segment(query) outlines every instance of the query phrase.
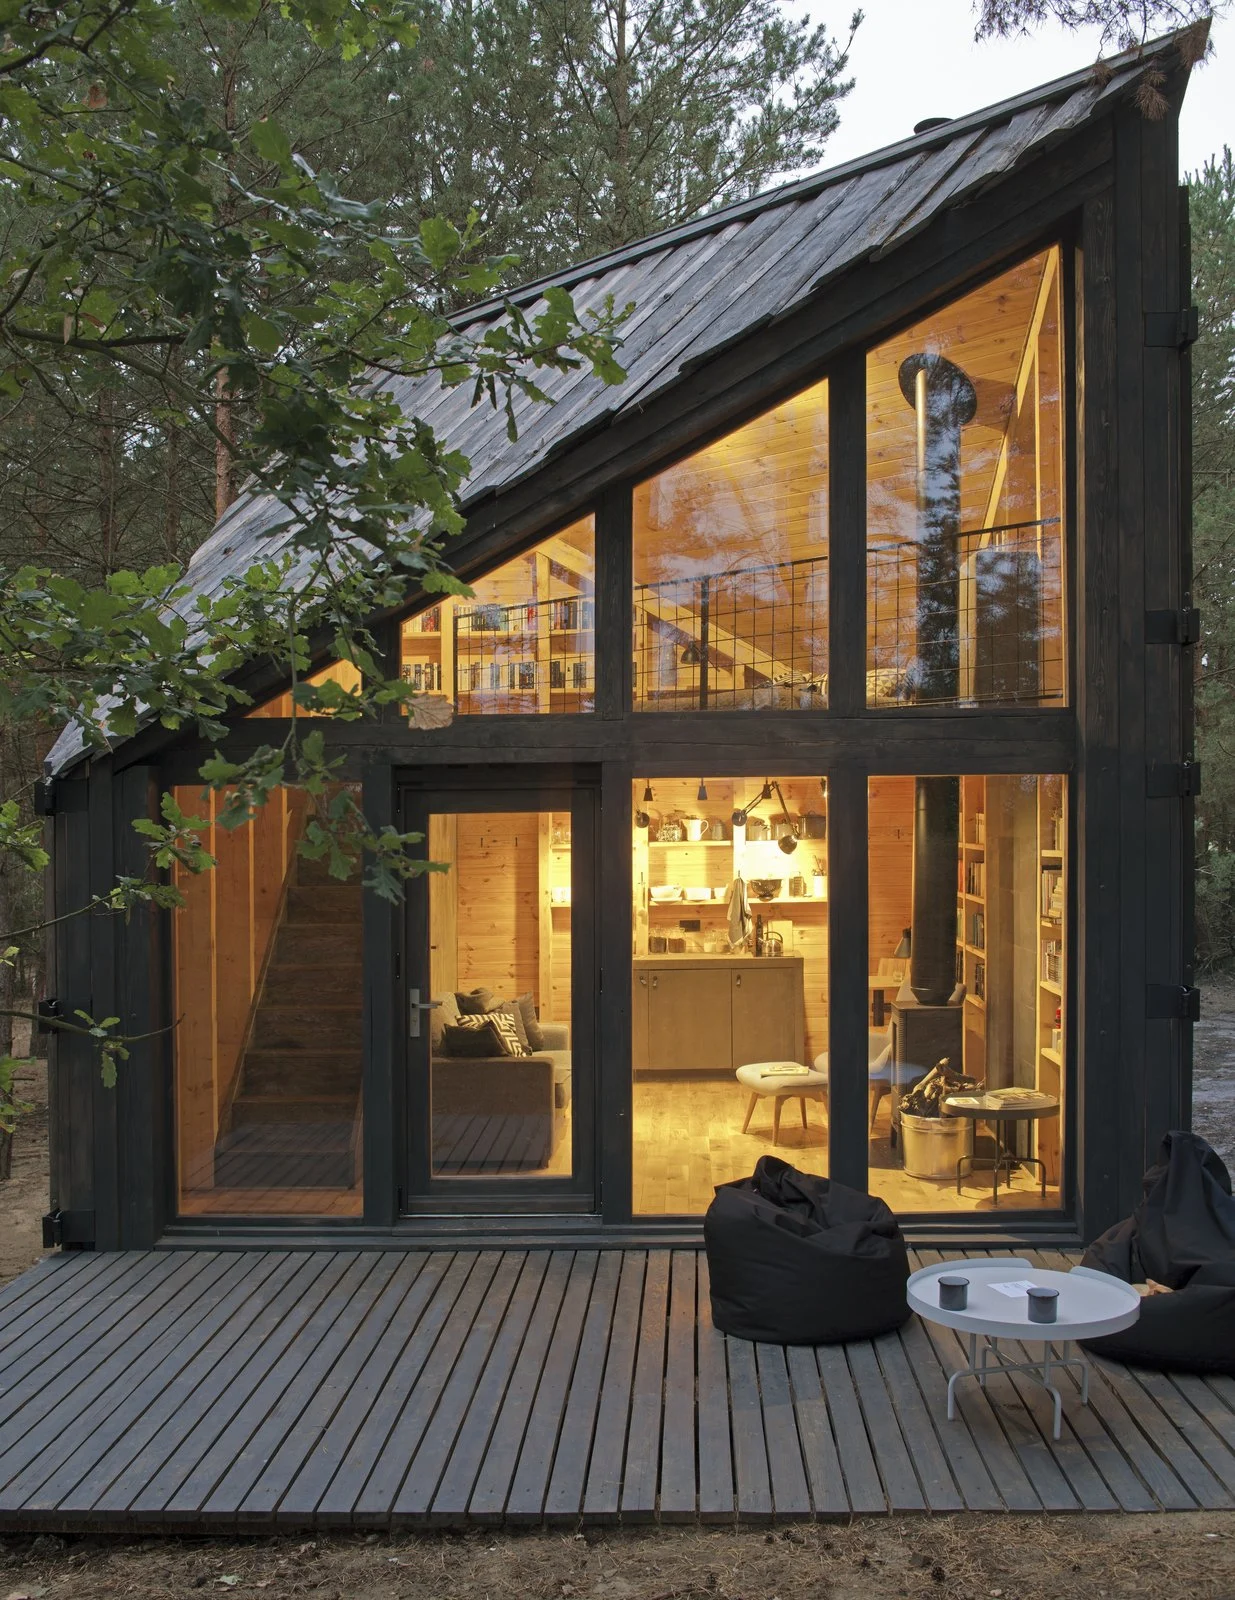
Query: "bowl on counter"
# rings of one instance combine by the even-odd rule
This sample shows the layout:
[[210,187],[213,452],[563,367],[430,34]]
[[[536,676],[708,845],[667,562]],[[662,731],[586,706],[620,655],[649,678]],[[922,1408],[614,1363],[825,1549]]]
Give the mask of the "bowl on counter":
[[750,889],[754,897],[759,900],[766,901],[773,900],[782,894],[784,880],[780,878],[752,878],[749,882]]
[[650,897],[655,902],[670,902],[680,900],[682,896],[682,890],[680,886],[674,885],[656,885],[649,888]]
[[710,901],[713,897],[713,890],[709,887],[687,887],[684,892],[686,901],[700,903]]

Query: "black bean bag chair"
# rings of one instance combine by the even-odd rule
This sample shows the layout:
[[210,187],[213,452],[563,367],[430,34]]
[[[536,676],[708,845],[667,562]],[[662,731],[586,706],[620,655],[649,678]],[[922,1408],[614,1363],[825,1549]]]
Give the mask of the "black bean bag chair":
[[730,1335],[755,1341],[790,1344],[822,1344],[867,1338],[899,1327],[910,1316],[905,1293],[909,1267],[905,1242],[890,1208],[877,1198],[795,1169],[784,1161],[767,1155],[758,1161],[753,1177],[717,1187],[704,1221],[714,1326]]
[[1085,1342],[1088,1351],[1136,1365],[1178,1371],[1235,1374],[1235,1205],[1230,1178],[1220,1158],[1202,1138],[1189,1132],[1175,1131],[1164,1136],[1157,1163],[1144,1176],[1144,1198],[1134,1214],[1094,1241],[1083,1258],[1083,1264],[1135,1284],[1154,1280],[1175,1292],[1144,1297],[1138,1321],[1125,1331]]

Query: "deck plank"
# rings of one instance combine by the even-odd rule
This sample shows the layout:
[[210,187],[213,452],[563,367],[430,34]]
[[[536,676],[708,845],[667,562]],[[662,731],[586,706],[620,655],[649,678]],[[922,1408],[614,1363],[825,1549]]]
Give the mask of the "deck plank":
[[620,1507],[623,1521],[651,1520],[655,1513],[658,1492],[663,1388],[671,1252],[664,1250],[649,1251],[644,1287],[643,1303],[631,1399]]
[[872,1341],[883,1385],[890,1399],[928,1508],[933,1511],[958,1511],[966,1509],[966,1498],[957,1485],[928,1408],[919,1389],[899,1333],[894,1332]]
[[527,1256],[498,1334],[453,1445],[451,1453],[429,1509],[427,1521],[438,1526],[460,1526],[465,1523],[469,1501],[487,1451],[512,1371],[518,1358],[541,1291],[549,1261],[548,1252],[533,1252]]
[[545,1504],[545,1518],[548,1523],[576,1521],[581,1511],[595,1431],[597,1413],[622,1265],[620,1252],[603,1252],[598,1262],[569,1397],[562,1424]]
[[415,1454],[395,1498],[391,1514],[392,1526],[425,1521],[456,1437],[496,1339],[527,1258],[521,1252],[504,1252],[493,1276],[432,1417],[432,1423]]
[[791,1346],[785,1350],[799,1440],[815,1515],[833,1517],[847,1515],[850,1509],[844,1478],[813,1351],[809,1347]]
[[[712,1327],[707,1259],[693,1248],[617,1251],[528,1249],[509,1251],[167,1251],[46,1260],[0,1295],[0,1329],[13,1330],[17,1347],[0,1376],[0,1531],[175,1525],[184,1532],[238,1529],[725,1520],[750,1522],[893,1512],[1221,1509],[1235,1505],[1235,1383],[1219,1378],[1145,1372],[1095,1359],[1089,1407],[1080,1405],[1079,1374],[1063,1375],[1064,1430],[1055,1442],[1048,1396],[1023,1376],[960,1385],[956,1421],[945,1419],[947,1373],[965,1358],[956,1334],[913,1317],[899,1332],[846,1346],[788,1347],[729,1339]],[[1032,1257],[1052,1267],[1071,1260],[1044,1250]]]
[[693,1521],[697,1513],[696,1397],[697,1262],[701,1259],[696,1251],[676,1250],[672,1257],[661,1449],[660,1520],[665,1521]]
[[574,1370],[598,1260],[597,1251],[577,1252],[573,1262],[562,1306],[546,1356],[506,1507],[507,1523],[539,1523],[542,1519],[551,1469]]
[[[225,1315],[246,1292],[254,1264],[252,1257],[215,1257],[141,1333],[115,1351],[82,1385],[73,1389],[22,1441],[23,1450],[37,1450],[28,1467],[9,1482],[7,1492],[33,1510],[50,1510],[96,1460],[105,1455],[163,1385],[169,1381],[218,1324],[221,1306]],[[9,1469],[7,1460],[0,1457],[0,1475]]]
[[[406,1299],[422,1262],[416,1256],[396,1259],[388,1273],[383,1262],[348,1307],[351,1316],[339,1325],[347,1338],[338,1339],[333,1328],[330,1349],[324,1344],[296,1380],[300,1393],[289,1392],[279,1404],[285,1418],[299,1405],[294,1428],[288,1428],[278,1446],[273,1445],[273,1427],[251,1445],[264,1459],[264,1465],[239,1503],[239,1521],[242,1526],[261,1525],[275,1519],[281,1503],[307,1462],[316,1459],[328,1427]],[[342,1346],[323,1377],[318,1377],[336,1346]],[[224,1483],[215,1494],[224,1493]]]
[[225,1478],[247,1487],[255,1468],[256,1449],[249,1442],[256,1437],[263,1442],[280,1427],[275,1409],[308,1360],[318,1369],[316,1353],[323,1343],[332,1344],[332,1332],[341,1320],[350,1320],[347,1307],[378,1264],[375,1252],[344,1257],[343,1270],[337,1280],[337,1292],[324,1295],[313,1307],[302,1327],[302,1338],[288,1338],[273,1360],[265,1363],[257,1381],[214,1440],[196,1460],[164,1504],[163,1517],[168,1522],[235,1522],[238,1498],[213,1501],[213,1491]]
[[[375,1372],[371,1403],[349,1440],[339,1446],[339,1461],[317,1501],[314,1522],[321,1527],[351,1526],[353,1510],[376,1461],[385,1453],[393,1428],[477,1262],[476,1252],[461,1252],[444,1258],[444,1270],[435,1271],[433,1262],[426,1267],[411,1291],[405,1314],[408,1325],[401,1346],[393,1344],[385,1350],[384,1372]],[[308,1478],[301,1492],[307,1497],[318,1482],[307,1476],[314,1470],[310,1461],[302,1471]],[[285,1507],[297,1491],[294,1485],[284,1502]]]
[[888,1510],[888,1503],[866,1432],[866,1427],[843,1346],[826,1346],[815,1349],[817,1366],[830,1415],[851,1511],[882,1514]]
[[772,1488],[759,1392],[755,1348],[749,1342],[725,1336],[729,1379],[730,1406],[738,1516],[744,1521],[769,1522],[773,1513]]
[[540,1378],[565,1294],[573,1259],[570,1251],[553,1251],[537,1303],[534,1319],[527,1333],[493,1429],[492,1437],[468,1505],[468,1520],[484,1523],[500,1523],[518,1462]]
[[438,1404],[499,1267],[503,1253],[496,1251],[480,1252],[457,1299],[441,1327],[440,1334],[417,1377],[353,1508],[353,1523],[364,1526],[387,1526],[404,1478],[437,1409]]
[[[264,1316],[251,1332],[235,1370],[224,1364],[204,1390],[212,1399],[191,1430],[178,1435],[174,1417],[167,1427],[174,1445],[140,1493],[135,1513],[140,1519],[189,1521],[200,1494],[200,1481],[210,1474],[198,1471],[199,1464],[225,1434],[242,1435],[252,1426],[252,1400],[270,1371],[324,1307],[331,1309],[331,1297],[347,1270],[349,1255],[331,1253],[316,1271],[302,1269],[281,1296],[278,1318]],[[228,1456],[226,1447],[213,1458],[225,1466]]]
[[699,1252],[697,1260],[697,1456],[699,1473],[698,1502],[700,1519],[707,1521],[732,1521],[735,1515],[735,1502],[730,1412],[728,1399],[725,1338],[712,1324],[708,1262],[705,1254]]
[[757,1343],[755,1351],[774,1513],[777,1520],[805,1518],[811,1516],[812,1508],[805,1464],[803,1458],[784,1346]]
[[974,1511],[1002,1509],[1004,1503],[962,1409],[950,1422],[946,1415],[947,1375],[918,1318],[913,1317],[898,1333],[912,1379],[916,1384],[954,1481],[958,1487],[966,1509]]

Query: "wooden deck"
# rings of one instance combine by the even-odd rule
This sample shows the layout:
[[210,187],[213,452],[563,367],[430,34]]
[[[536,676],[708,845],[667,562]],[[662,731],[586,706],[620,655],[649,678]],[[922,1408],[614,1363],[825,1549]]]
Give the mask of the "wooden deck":
[[1062,1440],[1052,1441],[1046,1397],[1018,1379],[992,1378],[987,1394],[963,1384],[958,1420],[944,1420],[945,1375],[961,1358],[954,1336],[913,1319],[899,1334],[843,1347],[787,1348],[725,1340],[709,1324],[706,1260],[693,1250],[664,1251],[292,1252],[71,1254],[49,1259],[0,1292],[0,1529],[150,1526],[232,1529],[791,1519],[885,1512],[1191,1510],[1235,1507],[1235,1380],[1134,1373],[1106,1364],[1096,1371],[1088,1410],[1069,1389]]

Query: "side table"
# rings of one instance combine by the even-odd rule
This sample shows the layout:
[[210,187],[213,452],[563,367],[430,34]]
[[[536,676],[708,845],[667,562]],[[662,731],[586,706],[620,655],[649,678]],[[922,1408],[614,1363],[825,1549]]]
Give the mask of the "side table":
[[[1081,1402],[1087,1405],[1089,1365],[1080,1352],[1072,1353],[1072,1342],[1119,1331],[1138,1321],[1141,1301],[1135,1288],[1109,1275],[1079,1267],[1067,1273],[1035,1268],[1022,1258],[1003,1258],[987,1261],[963,1260],[932,1265],[911,1275],[906,1286],[909,1306],[922,1318],[968,1335],[968,1366],[950,1375],[947,1391],[947,1419],[955,1417],[954,1389],[960,1379],[974,1377],[985,1390],[988,1378],[1003,1373],[1021,1373],[1042,1385],[1054,1400],[1054,1438],[1060,1438],[1062,1398],[1052,1379],[1059,1368],[1078,1367],[1081,1372]],[[1029,1321],[1027,1293],[1001,1293],[996,1284],[1028,1283],[1059,1290],[1057,1321],[1046,1325]],[[938,1278],[953,1274],[969,1279],[967,1306],[961,1311],[940,1307]],[[999,1347],[1000,1338],[1043,1345],[1043,1354],[1037,1361],[1012,1361]]]
[[958,1158],[956,1170],[957,1194],[961,1191],[962,1169],[965,1162],[969,1162],[969,1171],[975,1170],[980,1163],[992,1170],[994,1182],[993,1205],[999,1205],[999,1172],[1005,1170],[1010,1190],[1012,1170],[1018,1165],[1036,1167],[1039,1173],[1041,1197],[1045,1200],[1046,1172],[1044,1163],[1036,1157],[1018,1155],[1010,1145],[1004,1130],[1005,1125],[1034,1121],[1059,1115],[1059,1097],[1032,1091],[1013,1089],[962,1094],[946,1097],[941,1106],[942,1114],[988,1122],[994,1130],[995,1156],[966,1155]]

